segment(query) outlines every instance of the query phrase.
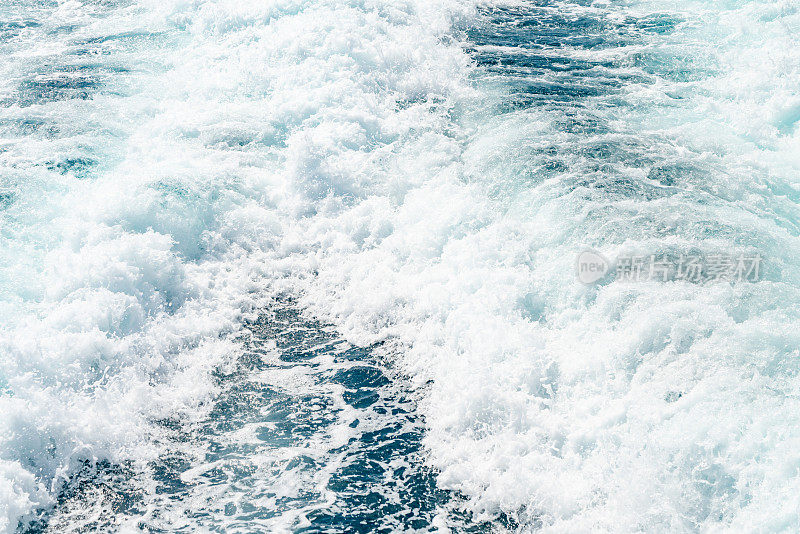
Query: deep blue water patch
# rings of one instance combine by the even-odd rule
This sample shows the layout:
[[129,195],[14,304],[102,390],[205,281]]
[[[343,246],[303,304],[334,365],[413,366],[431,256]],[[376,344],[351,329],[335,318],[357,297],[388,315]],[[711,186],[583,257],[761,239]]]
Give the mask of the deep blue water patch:
[[[464,532],[490,532],[492,523],[474,523],[468,513],[459,512],[460,495],[438,488],[435,471],[426,465],[426,452],[421,442],[426,428],[416,409],[415,394],[392,369],[390,356],[379,347],[356,347],[345,342],[331,327],[305,318],[289,303],[280,303],[248,325],[248,333],[242,338],[243,350],[234,367],[213,373],[220,391],[204,420],[191,422],[178,418],[156,422],[167,436],[160,458],[141,470],[104,463],[83,468],[61,491],[56,508],[20,531],[29,534],[51,532],[63,525],[84,524],[92,530],[112,529],[128,518],[150,532],[193,532],[199,528],[219,532],[240,528],[255,532],[269,530],[270,521],[297,511],[305,519],[289,522],[295,532],[393,532],[410,529],[432,530],[435,516],[445,514],[449,524]],[[269,379],[271,374],[289,372],[309,380],[308,387],[292,391]],[[338,445],[326,435],[342,423],[346,411],[350,438]],[[92,512],[99,508],[114,511],[99,519]],[[326,481],[317,475],[329,471]],[[299,487],[287,492],[285,485]],[[322,479],[321,485],[306,482]]]

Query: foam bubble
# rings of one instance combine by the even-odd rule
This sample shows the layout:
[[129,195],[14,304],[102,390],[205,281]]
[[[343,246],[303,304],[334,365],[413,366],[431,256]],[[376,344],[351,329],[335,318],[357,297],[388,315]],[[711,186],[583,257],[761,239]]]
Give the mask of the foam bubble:
[[[210,371],[235,359],[241,319],[279,293],[295,294],[306,311],[334,324],[355,344],[391,339],[406,347],[399,362],[422,395],[430,463],[440,470],[439,485],[467,494],[472,512],[549,530],[790,529],[796,523],[797,360],[797,249],[795,89],[794,7],[756,2],[715,5],[681,2],[670,12],[650,3],[537,6],[498,3],[495,24],[471,34],[477,59],[513,59],[516,73],[476,66],[452,35],[479,22],[470,2],[266,2],[146,1],[117,5],[71,2],[7,16],[34,19],[1,45],[13,60],[4,64],[0,200],[2,356],[0,442],[0,515],[7,531],[53,498],[62,482],[88,461],[145,463],[158,455],[159,418],[200,418],[215,390]],[[759,250],[771,269],[758,284],[700,286],[682,283],[584,286],[574,280],[574,256],[588,246],[610,257],[624,250]],[[559,47],[545,40],[503,44],[520,29],[502,17],[524,17],[548,27],[585,19],[585,33]]]

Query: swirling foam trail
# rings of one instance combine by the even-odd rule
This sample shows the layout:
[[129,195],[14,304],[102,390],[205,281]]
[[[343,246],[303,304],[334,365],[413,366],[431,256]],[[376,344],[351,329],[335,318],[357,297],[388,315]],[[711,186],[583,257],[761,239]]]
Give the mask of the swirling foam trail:
[[[549,531],[684,531],[729,529],[733,531],[791,531],[798,528],[798,368],[798,185],[797,80],[800,51],[795,40],[800,20],[797,4],[696,2],[623,4],[554,2],[497,6],[486,10],[488,23],[472,32],[476,56],[485,69],[484,83],[507,91],[496,116],[481,122],[462,153],[464,181],[483,192],[462,205],[486,217],[478,229],[465,230],[468,219],[448,239],[437,262],[423,271],[431,280],[416,272],[408,281],[419,289],[416,344],[408,363],[417,374],[425,370],[434,381],[428,405],[429,443],[445,482],[473,496],[473,506],[494,513],[501,509],[528,528],[541,527]],[[612,283],[585,289],[574,281],[573,260],[582,246],[596,247],[611,257],[618,253],[762,253],[769,266],[762,281],[754,284]]]
[[[235,1],[175,1],[43,2],[26,0],[2,5],[2,103],[0,274],[0,365],[0,531],[12,531],[38,509],[49,506],[65,480],[98,458],[142,466],[162,452],[158,445],[163,419],[202,420],[215,390],[210,371],[235,360],[242,347],[234,340],[244,315],[263,307],[272,293],[307,288],[320,260],[369,246],[392,231],[383,221],[371,221],[373,210],[388,212],[456,150],[457,142],[446,133],[448,101],[466,90],[463,81],[469,62],[456,43],[444,44],[439,39],[464,9],[456,4],[275,1],[250,5]],[[344,227],[329,226],[340,215]]]
[[[391,338],[406,344],[402,365],[423,393],[430,461],[440,469],[439,485],[464,491],[474,512],[505,516],[527,528],[621,530],[796,529],[799,501],[798,246],[797,48],[791,38],[800,22],[796,2],[646,3],[567,2],[494,6],[481,24],[472,6],[456,2],[350,2],[141,0],[129,2],[15,3],[2,7],[3,63],[0,225],[0,365],[0,528],[8,530],[50,502],[64,480],[86,459],[145,462],[157,455],[155,419],[201,417],[214,390],[210,370],[231,361],[239,349],[233,338],[243,318],[277,292],[293,293],[309,312],[337,325],[351,341],[364,344]],[[765,280],[755,284],[615,283],[587,288],[573,281],[573,254],[587,244],[607,253],[759,250],[769,261]],[[463,47],[450,38],[454,26],[472,27],[477,70]]]

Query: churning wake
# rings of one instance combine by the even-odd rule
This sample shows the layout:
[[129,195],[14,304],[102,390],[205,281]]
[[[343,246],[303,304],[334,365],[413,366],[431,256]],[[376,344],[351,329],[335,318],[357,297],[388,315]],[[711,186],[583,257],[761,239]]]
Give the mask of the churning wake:
[[[800,1],[677,2],[552,0],[502,2],[343,0],[13,0],[0,5],[0,491],[0,532],[54,532],[116,529],[244,532],[491,531],[793,531],[800,528],[800,239],[800,46]],[[765,260],[758,280],[610,280],[588,285],[575,280],[575,255],[588,248],[606,257],[758,256]]]

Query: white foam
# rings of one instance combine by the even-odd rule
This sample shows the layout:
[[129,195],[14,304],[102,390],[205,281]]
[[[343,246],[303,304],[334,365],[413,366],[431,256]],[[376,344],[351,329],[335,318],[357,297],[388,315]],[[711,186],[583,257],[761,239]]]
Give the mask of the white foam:
[[[159,452],[151,440],[157,418],[198,414],[214,389],[208,373],[236,353],[232,337],[242,317],[277,291],[293,292],[309,312],[335,324],[355,343],[396,338],[408,347],[401,363],[424,393],[431,462],[441,470],[440,485],[464,491],[474,512],[515,514],[521,523],[561,530],[793,529],[797,513],[797,339],[796,134],[793,128],[797,53],[785,28],[797,24],[793,3],[701,6],[681,1],[683,25],[640,46],[596,52],[633,61],[642,49],[670,60],[703,51],[693,68],[714,71],[694,82],[663,79],[627,88],[625,110],[594,110],[620,129],[608,137],[582,138],[559,132],[557,112],[533,110],[493,116],[496,85],[472,85],[470,59],[448,33],[474,19],[473,5],[457,2],[304,2],[296,0],[262,2],[144,0],[100,16],[105,8],[73,1],[41,15],[44,26],[12,42],[11,79],[48,54],[61,61],[77,37],[118,36],[97,47],[112,53],[100,62],[128,67],[92,99],[2,108],[8,121],[39,119],[46,125],[26,138],[12,129],[3,134],[3,180],[17,198],[2,216],[2,306],[0,430],[0,517],[6,531],[44,504],[83,459],[146,460]],[[586,244],[609,254],[627,248],[759,248],[773,265],[771,278],[754,286],[689,286],[678,283],[588,288],[574,281],[573,256]],[[547,144],[576,148],[627,136],[648,140],[656,152],[699,167],[703,180],[663,199],[614,199],[574,186],[583,161],[576,155],[565,172],[519,183]],[[91,179],[48,169],[48,160],[88,150],[103,161]],[[596,4],[611,22],[665,8],[631,3],[626,9]],[[644,181],[648,171],[622,160],[614,171]],[[65,19],[77,25],[76,34],[45,33]]]

